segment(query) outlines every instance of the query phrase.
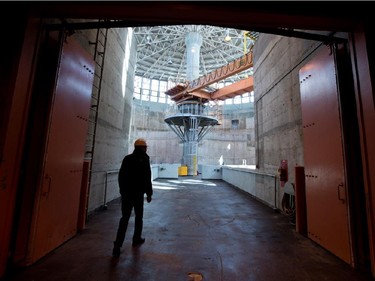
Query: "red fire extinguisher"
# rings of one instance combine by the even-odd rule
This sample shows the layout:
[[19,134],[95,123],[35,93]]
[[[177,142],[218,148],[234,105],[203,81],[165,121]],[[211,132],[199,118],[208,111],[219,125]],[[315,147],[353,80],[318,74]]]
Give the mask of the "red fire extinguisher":
[[281,187],[285,186],[284,185],[288,180],[288,165],[287,160],[281,160],[279,170],[278,170]]

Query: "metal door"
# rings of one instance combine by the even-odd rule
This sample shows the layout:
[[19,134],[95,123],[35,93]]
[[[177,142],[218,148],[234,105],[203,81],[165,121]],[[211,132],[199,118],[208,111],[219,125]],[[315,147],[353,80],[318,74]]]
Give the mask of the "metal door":
[[72,38],[66,38],[63,48],[52,110],[42,183],[37,193],[34,211],[32,229],[32,234],[27,261],[31,264],[76,234],[80,200],[81,185],[84,157],[84,152],[88,121],[94,70],[94,64],[90,55],[85,52]]
[[334,58],[329,47],[323,47],[316,56],[299,71],[301,99],[304,151],[307,215],[308,237],[315,241],[347,263],[352,264],[352,253],[349,223],[347,193],[344,166],[342,137]]

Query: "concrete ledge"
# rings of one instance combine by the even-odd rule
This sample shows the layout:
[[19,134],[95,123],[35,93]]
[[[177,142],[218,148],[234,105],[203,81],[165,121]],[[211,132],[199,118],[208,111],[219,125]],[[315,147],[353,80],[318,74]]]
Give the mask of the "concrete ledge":
[[222,179],[222,175],[221,168],[223,166],[217,165],[199,165],[198,168],[201,174],[201,179]]
[[182,166],[180,165],[182,164],[159,164],[158,167],[158,178],[170,178],[177,179],[178,177],[178,167]]
[[275,175],[261,173],[248,168],[223,166],[222,169],[222,179],[228,183],[229,183],[248,193],[258,200],[267,205],[275,209],[277,208],[277,198],[276,179]]

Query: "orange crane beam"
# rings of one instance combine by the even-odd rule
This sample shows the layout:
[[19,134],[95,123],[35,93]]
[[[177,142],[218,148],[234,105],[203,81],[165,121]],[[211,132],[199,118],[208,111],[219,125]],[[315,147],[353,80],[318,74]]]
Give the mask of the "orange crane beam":
[[190,82],[189,83],[186,91],[191,92],[196,91],[216,82],[217,82],[241,72],[253,66],[253,62],[252,53],[250,52],[224,66],[209,73]]
[[254,87],[253,82],[253,77],[251,76],[247,78],[236,82],[228,86],[226,86],[214,92],[210,93],[203,90],[202,89],[194,92],[188,93],[181,95],[177,98],[173,98],[174,101],[179,103],[183,101],[191,99],[194,96],[203,99],[207,101],[212,100],[224,100],[228,98],[232,98],[238,95],[253,91]]
[[253,66],[253,60],[252,53],[250,52],[224,66],[209,73],[190,82],[186,85],[178,85],[171,89],[165,92],[168,95],[170,95],[172,100],[177,101],[179,100],[181,96],[185,96],[188,94],[194,95],[194,92],[198,91],[205,87],[214,83],[222,80],[233,75],[241,72]]
[[215,100],[219,99],[220,100],[224,100],[228,98],[232,98],[238,95],[244,94],[244,93],[253,91],[254,87],[253,81],[253,77],[252,76],[245,79],[239,81],[228,86],[222,88],[212,93],[210,97],[211,100]]

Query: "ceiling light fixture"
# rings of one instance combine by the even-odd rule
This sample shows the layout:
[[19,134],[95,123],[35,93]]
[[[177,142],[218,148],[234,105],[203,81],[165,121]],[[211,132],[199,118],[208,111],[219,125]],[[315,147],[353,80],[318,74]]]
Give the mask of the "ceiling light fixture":
[[231,41],[231,38],[229,34],[229,30],[228,32],[227,30],[226,35],[224,39],[225,42],[227,42]]

